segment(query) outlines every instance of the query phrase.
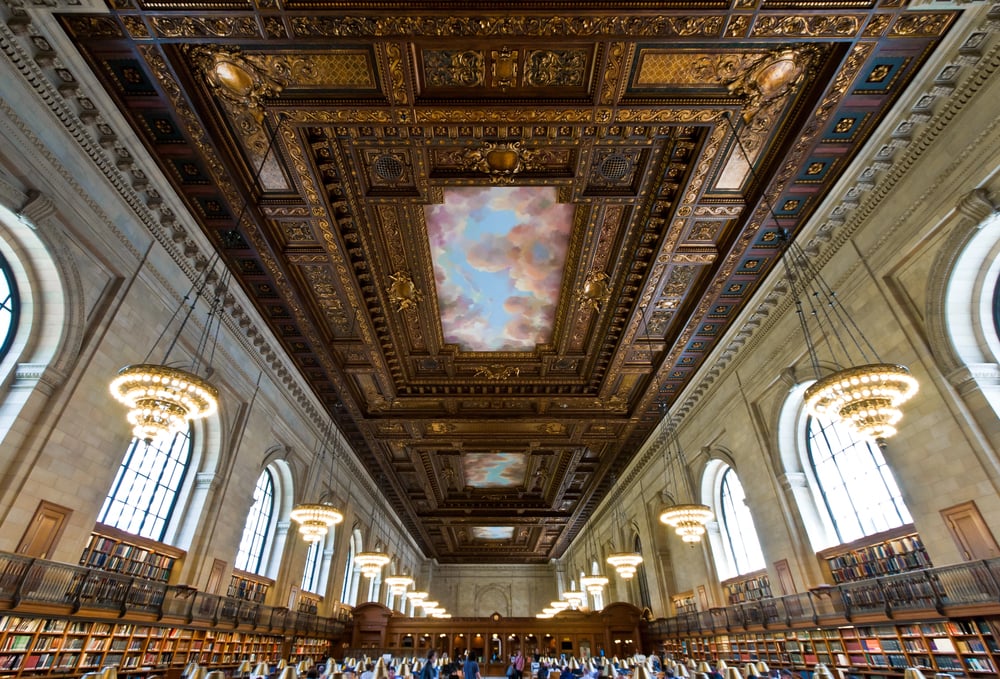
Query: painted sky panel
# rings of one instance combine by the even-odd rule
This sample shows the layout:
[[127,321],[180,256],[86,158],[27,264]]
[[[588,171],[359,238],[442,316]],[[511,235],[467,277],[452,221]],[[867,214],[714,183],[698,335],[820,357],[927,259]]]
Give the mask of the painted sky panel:
[[508,540],[513,538],[514,526],[484,526],[482,527],[472,527],[472,534],[474,538],[482,540]]
[[510,488],[523,485],[527,462],[525,454],[521,453],[470,453],[463,456],[463,467],[466,485],[475,488]]
[[445,340],[467,351],[531,351],[537,344],[550,341],[572,223],[573,205],[557,203],[557,190],[553,187],[460,187],[444,189],[444,204],[426,206],[427,225],[443,331]]

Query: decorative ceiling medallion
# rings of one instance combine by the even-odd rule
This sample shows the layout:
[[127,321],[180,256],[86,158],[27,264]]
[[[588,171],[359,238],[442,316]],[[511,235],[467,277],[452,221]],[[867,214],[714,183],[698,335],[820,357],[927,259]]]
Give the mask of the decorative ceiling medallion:
[[416,308],[422,299],[422,294],[416,287],[411,277],[408,273],[399,271],[390,276],[391,283],[387,290],[390,300],[396,307],[396,311],[404,311]]
[[535,162],[537,151],[523,148],[521,142],[517,142],[497,143],[486,142],[482,147],[465,151],[464,156],[465,169],[482,172],[490,176],[491,182],[498,184],[509,184],[513,183],[514,176],[526,170],[539,169]]
[[578,294],[580,308],[585,310],[587,309],[599,311],[602,305],[607,302],[610,296],[610,278],[602,271],[591,271],[588,275],[581,290]]
[[810,45],[795,49],[783,49],[760,60],[741,77],[729,84],[729,89],[732,93],[747,96],[747,101],[743,111],[744,122],[751,123],[770,102],[781,99],[791,92],[804,78],[810,65],[818,54],[818,50]]
[[259,121],[263,116],[263,98],[275,96],[282,91],[283,85],[246,59],[237,50],[219,50],[200,46],[192,49],[190,55],[192,59],[201,69],[208,83],[214,92],[231,103],[248,109]]
[[512,377],[517,377],[520,373],[520,369],[515,366],[492,365],[488,366],[478,366],[473,377],[484,377],[489,380],[498,381],[506,380]]

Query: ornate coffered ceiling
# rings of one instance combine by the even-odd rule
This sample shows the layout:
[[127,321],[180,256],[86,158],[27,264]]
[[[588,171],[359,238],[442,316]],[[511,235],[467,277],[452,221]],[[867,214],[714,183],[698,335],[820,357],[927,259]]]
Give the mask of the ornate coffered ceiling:
[[796,233],[956,19],[952,11],[910,11],[902,2],[630,2],[464,3],[460,12],[435,2],[152,2],[116,0],[106,14],[64,14],[62,24],[321,399],[351,439],[373,476],[385,475],[384,490],[428,555],[444,561],[543,562],[560,554],[658,419],[658,403],[674,404],[777,259],[781,228]]

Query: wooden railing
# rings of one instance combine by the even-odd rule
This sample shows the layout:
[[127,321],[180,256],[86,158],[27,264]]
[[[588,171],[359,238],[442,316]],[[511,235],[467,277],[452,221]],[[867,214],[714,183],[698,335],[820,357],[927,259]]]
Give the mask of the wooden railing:
[[875,615],[893,618],[896,614],[924,612],[939,616],[954,614],[961,607],[978,607],[1000,606],[1000,558],[921,570],[816,588],[808,592],[750,602],[654,620],[647,624],[647,633],[654,637],[666,638],[696,633],[706,633],[782,625],[790,627],[796,624],[831,625],[841,621],[850,623],[859,616]]
[[82,609],[116,611],[121,618],[131,614],[153,614],[157,620],[167,618],[183,620],[187,624],[226,625],[289,635],[308,635],[328,638],[339,636],[344,630],[346,621],[320,617],[315,614],[268,606],[250,601],[205,593],[186,586],[177,586],[116,573],[7,553],[0,553],[0,608],[14,609],[29,604],[65,607],[68,614],[75,614]]

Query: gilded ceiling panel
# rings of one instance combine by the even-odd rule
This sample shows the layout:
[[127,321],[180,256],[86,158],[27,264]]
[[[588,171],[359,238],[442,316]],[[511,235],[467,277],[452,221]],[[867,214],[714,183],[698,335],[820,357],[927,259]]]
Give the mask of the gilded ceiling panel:
[[[445,14],[418,1],[394,8],[331,8],[295,1],[276,8],[228,12],[196,2],[151,7],[123,0],[106,14],[68,13],[64,27],[144,143],[374,477],[390,475],[384,490],[428,555],[441,560],[545,562],[561,553],[646,437],[664,407],[674,407],[778,259],[779,230],[798,231],[958,16],[955,12],[909,11],[904,4],[785,2],[778,10],[750,4],[664,2],[655,13],[626,2],[539,5],[531,12],[495,12],[485,1]],[[456,190],[485,195],[502,189],[516,196],[518,221],[503,234],[480,221],[475,237],[462,239],[434,211],[458,204]],[[491,275],[518,270],[492,298],[467,285],[449,297],[451,277]],[[472,273],[438,262],[442,251],[478,264]],[[510,307],[503,323],[481,324],[488,306]],[[542,192],[563,216],[552,217],[530,207]]]

